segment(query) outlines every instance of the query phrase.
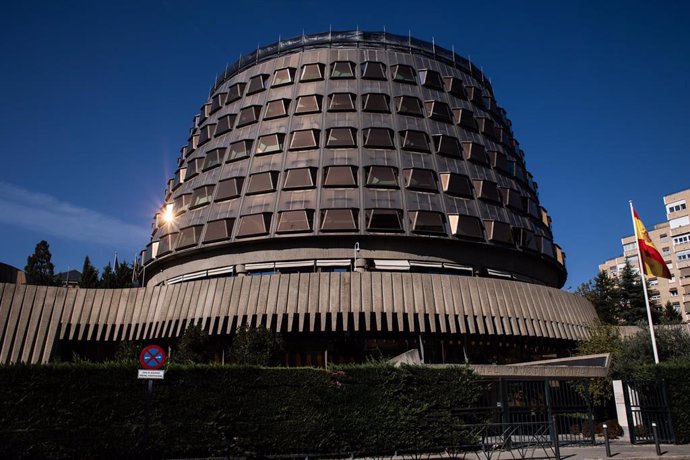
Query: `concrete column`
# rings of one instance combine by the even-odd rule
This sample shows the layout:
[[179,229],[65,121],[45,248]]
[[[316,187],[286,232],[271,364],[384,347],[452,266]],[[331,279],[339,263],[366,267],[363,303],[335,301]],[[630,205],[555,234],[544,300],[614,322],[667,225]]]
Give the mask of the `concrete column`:
[[355,267],[355,271],[361,273],[365,272],[366,270],[367,264],[366,259],[360,258],[359,257],[356,261]]
[[235,266],[235,272],[236,276],[246,276],[247,273],[244,264],[238,264],[236,265]]
[[622,439],[630,441],[628,422],[624,394],[625,389],[622,380],[613,380],[612,383],[618,423],[622,427],[623,431]]

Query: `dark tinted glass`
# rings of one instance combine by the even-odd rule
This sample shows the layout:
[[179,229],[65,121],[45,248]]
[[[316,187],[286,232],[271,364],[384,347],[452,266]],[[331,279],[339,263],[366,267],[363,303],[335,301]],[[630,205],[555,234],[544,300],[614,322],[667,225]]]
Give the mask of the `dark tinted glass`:
[[252,141],[248,140],[243,140],[230,144],[229,149],[229,153],[227,161],[229,162],[242,159],[248,157],[252,145]]
[[237,235],[238,238],[244,237],[264,235],[267,234],[270,228],[270,221],[271,215],[264,213],[262,214],[256,214],[243,216],[240,218],[239,227]]
[[355,95],[348,93],[334,93],[329,96],[330,101],[328,111],[354,111],[355,109],[354,103]]
[[266,154],[280,152],[283,150],[284,134],[280,133],[278,134],[272,134],[259,137],[256,147],[256,154]]
[[511,208],[522,212],[524,211],[522,198],[520,193],[514,189],[506,188],[501,187],[500,190],[504,205]]
[[228,219],[225,219],[208,222],[203,242],[206,243],[228,239],[231,237],[234,221],[233,217]]
[[443,89],[443,82],[439,73],[431,70],[424,69],[419,71],[419,76],[420,82],[423,86],[435,89]]
[[160,238],[157,255],[159,257],[165,254],[172,252],[173,244],[175,243],[178,233],[171,233]]
[[228,199],[239,197],[241,193],[242,186],[244,179],[239,177],[225,180],[218,183],[218,187],[215,199],[214,201],[217,202]]
[[254,123],[258,122],[261,106],[250,106],[244,108],[240,111],[239,116],[237,123],[237,127],[242,127]]
[[201,145],[205,143],[211,139],[215,131],[216,124],[209,124],[200,128],[200,136],[198,141],[198,145]]
[[236,83],[228,88],[228,92],[226,100],[226,105],[240,99],[243,95],[246,83]]
[[430,152],[429,140],[425,132],[409,130],[401,132],[403,140],[402,148],[406,150],[425,152]]
[[225,133],[231,130],[234,124],[236,118],[236,114],[229,114],[218,119],[218,123],[215,135],[217,136],[221,134]]
[[440,174],[443,190],[446,194],[472,198],[472,185],[468,177],[463,175],[452,173],[443,173]]
[[295,114],[303,114],[319,112],[321,111],[321,96],[317,95],[309,95],[307,96],[300,96],[297,101],[296,109],[295,110]]
[[289,100],[283,99],[274,100],[267,103],[264,119],[272,119],[285,116],[288,114],[288,110]]
[[307,64],[302,67],[302,72],[301,76],[300,81],[304,82],[307,81],[314,81],[323,79],[323,64],[317,63]]
[[357,211],[350,209],[328,209],[321,212],[321,231],[327,232],[330,231],[358,231],[357,218]]
[[445,91],[459,98],[466,99],[466,95],[462,81],[458,78],[448,76],[450,77],[444,77],[444,87]]
[[413,211],[409,213],[410,222],[412,231],[418,233],[446,234],[446,232],[443,214],[438,212],[424,211]]
[[275,71],[273,79],[272,86],[279,86],[293,83],[294,79],[295,69],[291,68],[278,69],[280,70]]
[[226,148],[220,148],[209,151],[207,154],[203,167],[204,171],[215,167],[221,164],[224,158]]
[[265,84],[266,79],[267,75],[256,75],[249,80],[247,91],[247,95],[248,95],[262,91],[266,89]]
[[194,246],[199,242],[202,226],[194,226],[181,229],[179,237],[177,241],[177,245],[175,249],[181,249]]
[[397,173],[397,169],[393,167],[383,166],[372,166],[368,168],[367,181],[367,186],[379,188],[398,188]]
[[314,188],[314,182],[315,168],[298,168],[296,169],[291,169],[286,171],[285,183],[283,189],[293,189]]
[[363,111],[372,112],[390,112],[389,101],[388,96],[384,94],[378,93],[372,93],[363,95],[362,103],[363,107]]
[[361,64],[362,74],[362,79],[386,80],[386,68],[384,64],[380,62],[369,61]]
[[396,98],[396,102],[397,112],[402,114],[416,116],[423,116],[423,112],[421,102],[419,99],[409,96],[401,96]]
[[413,68],[407,65],[396,65],[392,67],[393,75],[393,80],[395,81],[407,83],[416,83],[416,79],[415,72]]
[[473,112],[469,110],[456,108],[457,109],[453,109],[454,119],[455,123],[458,125],[468,129],[476,130],[477,126],[475,121]]
[[291,137],[289,149],[292,150],[297,150],[318,148],[319,138],[319,130],[300,130],[291,133]]
[[201,172],[203,168],[203,164],[205,160],[204,158],[197,158],[188,162],[187,179],[191,178]]
[[364,131],[364,147],[373,148],[378,148],[391,149],[395,148],[393,138],[393,134],[392,130],[385,128],[369,128]]
[[501,200],[497,185],[496,183],[491,181],[485,180],[473,180],[473,184],[478,198],[482,199],[496,203],[501,203]]
[[256,194],[272,192],[276,190],[276,181],[278,173],[274,171],[259,173],[250,175],[246,194]]
[[509,172],[508,165],[508,161],[506,155],[500,152],[496,151],[490,151],[489,154],[491,161],[491,165],[496,169],[503,172]]
[[407,169],[403,171],[403,176],[405,181],[405,185],[408,189],[438,193],[438,191],[435,174],[433,171],[425,169]]
[[352,187],[357,185],[355,168],[351,166],[331,166],[326,168],[323,187]]
[[449,106],[443,102],[435,101],[426,101],[425,106],[426,112],[428,117],[437,120],[449,123],[453,123],[453,115]]
[[174,199],[173,206],[173,210],[176,214],[185,210],[186,210],[190,203],[192,194],[191,193],[187,194],[181,195]]
[[285,211],[280,213],[276,232],[279,233],[302,232],[312,230],[312,221],[313,211],[307,210],[296,210],[292,211]]
[[328,137],[326,147],[332,148],[347,147],[356,147],[356,142],[354,136],[355,130],[350,128],[333,128],[328,131]]
[[210,113],[213,113],[220,109],[225,103],[226,97],[227,97],[227,93],[220,93],[215,95],[212,99],[212,105],[211,103]]
[[463,142],[462,144],[467,160],[489,165],[489,158],[487,154],[483,145],[477,143],[471,142]]
[[496,138],[497,133],[493,121],[490,119],[485,117],[481,117],[477,119],[478,124],[478,128],[480,132],[492,138]]
[[367,212],[367,230],[372,231],[390,231],[397,232],[403,230],[400,211],[391,209],[369,209]]
[[477,217],[465,215],[448,215],[452,233],[457,236],[470,238],[483,239],[483,226],[481,220]]
[[533,232],[527,229],[523,228],[513,228],[513,237],[515,242],[520,246],[525,249],[533,250],[537,251],[537,243]]
[[462,157],[462,152],[460,144],[457,138],[445,135],[433,135],[434,140],[435,150],[436,153],[453,157]]
[[512,233],[510,225],[504,222],[489,220],[485,220],[484,223],[487,233],[487,237],[490,241],[509,244],[513,244],[513,240]]
[[194,190],[191,197],[191,201],[190,208],[200,207],[209,203],[214,190],[214,186],[204,186]]
[[332,79],[345,78],[354,78],[354,63],[347,61],[337,61],[332,64],[331,77]]

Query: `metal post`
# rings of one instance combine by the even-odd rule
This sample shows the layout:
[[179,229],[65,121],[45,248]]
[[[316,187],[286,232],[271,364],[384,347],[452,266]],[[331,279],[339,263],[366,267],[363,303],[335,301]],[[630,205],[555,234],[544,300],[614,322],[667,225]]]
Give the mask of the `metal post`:
[[143,446],[145,453],[148,449],[149,434],[150,416],[150,411],[151,399],[153,388],[153,380],[148,378],[147,383],[147,387],[145,401],[145,415],[143,435]]
[[610,442],[609,443],[608,428],[606,423],[602,424],[604,440],[606,452],[606,457],[611,457]]
[[551,418],[553,438],[554,448],[554,452],[556,460],[560,460],[561,459],[560,452],[560,448],[558,436],[558,432],[556,420],[556,416],[555,415]]
[[656,450],[657,457],[658,456],[662,456],[662,454],[660,446],[658,434],[658,430],[656,422],[652,422],[652,429]]

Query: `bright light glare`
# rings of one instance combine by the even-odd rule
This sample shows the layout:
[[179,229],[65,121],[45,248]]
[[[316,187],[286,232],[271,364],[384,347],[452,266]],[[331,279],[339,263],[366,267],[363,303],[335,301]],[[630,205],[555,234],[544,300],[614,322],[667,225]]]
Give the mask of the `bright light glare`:
[[165,223],[169,223],[173,221],[174,218],[173,213],[173,204],[167,204],[164,212],[163,217]]

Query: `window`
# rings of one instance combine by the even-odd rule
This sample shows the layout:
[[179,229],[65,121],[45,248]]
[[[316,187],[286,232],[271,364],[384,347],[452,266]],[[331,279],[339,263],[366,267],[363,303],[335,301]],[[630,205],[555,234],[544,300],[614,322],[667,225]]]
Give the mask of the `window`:
[[224,219],[208,222],[203,242],[208,243],[228,239],[231,237],[235,219],[233,218],[227,218],[229,219]]
[[180,168],[176,171],[175,175],[174,182],[173,190],[178,187],[185,182],[187,170],[186,166],[185,168]]
[[663,242],[668,241],[669,238],[667,234],[660,234],[660,241]]
[[270,231],[271,213],[258,213],[260,214],[245,215],[240,218],[239,227],[237,234],[237,238],[265,235]]
[[236,116],[235,114],[229,114],[218,119],[218,122],[215,134],[216,137],[227,132],[231,131],[233,127],[235,122]]
[[449,76],[444,78],[444,87],[445,91],[459,98],[463,99],[467,99],[463,83],[460,79],[456,77]]
[[212,106],[208,103],[202,106],[200,110],[199,119],[195,120],[195,124],[199,125],[203,123],[207,118],[209,116],[210,110],[210,106]]
[[250,78],[247,90],[247,96],[255,93],[260,92],[266,89],[266,82],[268,78],[268,75],[261,74]]
[[319,63],[314,63],[310,64],[306,64],[302,66],[302,71],[300,79],[301,82],[315,81],[319,80],[323,80],[324,76],[323,72],[324,68],[324,65]]
[[467,85],[465,89],[469,100],[471,101],[476,105],[483,105],[482,93],[480,88],[471,85]]
[[370,187],[379,188],[398,188],[397,173],[397,168],[386,166],[370,166],[368,169],[367,180],[366,185]]
[[368,61],[361,64],[362,79],[382,80],[386,80],[386,66],[380,62]]
[[236,83],[228,88],[228,93],[226,99],[226,104],[229,104],[242,98],[246,84],[247,83]]
[[218,188],[215,199],[215,202],[217,202],[229,199],[236,198],[240,196],[242,187],[244,180],[242,177],[236,177],[225,180],[218,182]]
[[394,149],[393,132],[392,130],[385,128],[368,128],[364,130],[364,147],[373,148]]
[[351,231],[358,231],[358,215],[356,210],[350,209],[327,209],[322,211],[321,216],[321,231],[326,232]]
[[230,144],[229,149],[229,153],[228,157],[227,162],[230,162],[243,159],[248,157],[252,147],[252,140],[242,140]]
[[330,79],[341,79],[354,78],[354,63],[347,61],[337,61],[332,64]]
[[456,124],[467,129],[477,130],[477,126],[476,122],[474,118],[474,113],[469,110],[460,108],[453,109],[454,119]]
[[534,237],[534,233],[525,228],[513,227],[513,239],[521,248],[535,251],[537,250],[536,241]]
[[419,71],[419,78],[420,84],[426,87],[434,89],[442,90],[444,85],[439,73],[432,70],[424,69]]
[[239,117],[237,123],[237,128],[245,126],[258,122],[261,109],[261,106],[257,105],[246,107],[240,110]]
[[686,216],[674,219],[673,219],[669,221],[670,227],[672,229],[677,228],[683,226],[690,225],[690,218],[689,216]]
[[203,170],[208,170],[218,166],[222,163],[225,155],[226,148],[225,147],[219,148],[207,152],[203,167]]
[[246,193],[248,195],[272,192],[276,190],[277,179],[279,173],[275,171],[266,172],[253,174],[249,176],[249,181]]
[[327,148],[339,148],[356,147],[355,134],[355,130],[351,128],[332,128],[328,130],[328,135],[326,145]]
[[200,207],[210,203],[212,195],[215,187],[211,185],[207,185],[193,190],[192,194],[191,199],[190,209]]
[[177,250],[194,246],[198,244],[203,226],[201,225],[182,228],[180,232],[175,249]]
[[193,194],[189,193],[185,194],[179,196],[174,199],[173,204],[173,208],[176,215],[186,211],[190,204],[192,195]]
[[273,78],[272,87],[276,87],[290,84],[294,83],[295,69],[293,68],[284,68],[275,71]]
[[554,249],[553,242],[549,239],[545,237],[541,236],[536,236],[535,238],[537,242],[537,247],[540,251],[543,254],[553,258],[555,253],[554,254]]
[[403,172],[403,176],[406,188],[413,190],[438,193],[438,188],[435,174],[432,170],[412,168],[414,169],[405,169]]
[[212,138],[215,131],[216,124],[209,124],[200,128],[200,133],[198,143],[199,146],[207,142]]
[[449,106],[443,102],[435,101],[428,101],[424,102],[426,113],[429,118],[449,123],[453,123],[453,115]]
[[444,155],[452,157],[462,157],[460,144],[457,138],[451,136],[445,135],[435,135],[433,136],[435,151],[438,154]]
[[440,175],[442,187],[444,192],[450,195],[463,197],[472,198],[473,194],[472,192],[473,188],[468,177],[466,176],[454,173],[441,173]]
[[631,243],[623,244],[623,250],[624,252],[631,251],[636,251],[637,249],[636,243],[634,242]]
[[420,100],[414,97],[408,96],[400,96],[395,98],[396,100],[396,109],[398,113],[406,115],[415,116],[423,116],[422,106]]
[[257,155],[264,154],[268,154],[272,153],[281,152],[283,148],[284,139],[285,135],[281,133],[260,136],[258,140],[255,152]]
[[292,211],[284,211],[279,213],[279,218],[276,233],[308,232],[312,230],[313,220],[313,210],[294,210]]
[[289,190],[311,188],[315,187],[315,178],[316,168],[298,168],[286,170],[285,177],[284,189]]
[[511,227],[508,223],[492,220],[485,220],[483,221],[486,231],[488,241],[509,244],[513,244],[513,237]]
[[188,164],[187,173],[186,177],[189,179],[195,176],[200,173],[203,169],[203,164],[206,158],[196,158],[189,161]]
[[410,211],[408,214],[410,222],[411,231],[415,233],[432,234],[446,234],[444,216],[441,212],[423,211]]
[[678,291],[677,289],[673,289],[669,291],[669,292],[671,296],[671,297],[675,297],[678,296]]
[[319,142],[319,138],[320,130],[313,130],[304,130],[292,131],[289,148],[290,151],[309,149],[318,148]]
[[501,202],[500,195],[498,191],[497,184],[494,182],[486,180],[472,180],[475,190],[477,198],[496,203],[500,204]]
[[679,211],[687,209],[686,208],[686,203],[683,199],[679,201],[673,202],[668,204],[667,207],[667,213],[679,212]]
[[401,64],[392,66],[392,70],[393,80],[398,82],[416,84],[416,78],[414,69],[410,66]]
[[681,244],[690,243],[690,233],[685,233],[687,234],[683,234],[673,237],[672,241],[674,246],[677,245]]
[[356,167],[350,166],[331,166],[326,168],[324,178],[323,187],[357,187],[356,172]]
[[172,252],[173,246],[176,240],[178,233],[171,233],[161,237],[159,242],[158,249],[156,256],[157,257],[167,254]]
[[493,139],[496,139],[497,135],[496,129],[494,124],[492,120],[486,117],[477,117],[477,123],[479,132]]
[[270,101],[267,104],[264,119],[273,119],[286,116],[288,115],[288,109],[290,101],[289,99],[280,99],[276,100]]
[[488,155],[487,155],[483,145],[473,142],[463,142],[462,145],[467,160],[487,165],[490,164]]
[[213,96],[210,111],[209,113],[214,113],[220,109],[225,103],[226,97],[227,97],[227,93],[222,92],[224,93],[219,93]]
[[408,130],[400,132],[402,140],[402,149],[413,151],[422,152],[430,152],[429,140],[425,132],[420,131]]
[[306,95],[298,97],[295,112],[295,114],[306,114],[320,112],[321,110],[321,104],[322,96],[318,95]]
[[455,236],[476,239],[484,239],[482,221],[478,218],[473,216],[458,214],[450,214],[448,218],[451,229],[451,233]]
[[394,232],[399,232],[403,231],[401,216],[401,211],[393,209],[367,209],[366,212],[367,231]]
[[679,251],[676,255],[678,261],[685,261],[690,260],[690,250],[685,250],[683,251]]
[[389,99],[387,95],[379,93],[369,93],[362,96],[362,110],[366,112],[382,112],[386,113],[390,112]]
[[521,194],[517,190],[510,188],[501,187],[500,192],[503,199],[503,204],[507,207],[514,209],[520,212],[524,212],[523,203]]
[[489,151],[488,154],[490,158],[491,166],[495,169],[499,170],[503,172],[509,172],[508,168],[508,164],[506,155],[500,152],[496,151]]
[[355,95],[350,93],[334,93],[329,96],[329,104],[328,111],[339,112],[354,111],[355,109],[354,103]]

